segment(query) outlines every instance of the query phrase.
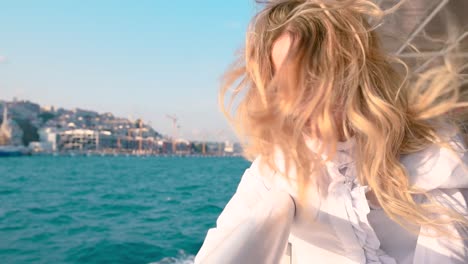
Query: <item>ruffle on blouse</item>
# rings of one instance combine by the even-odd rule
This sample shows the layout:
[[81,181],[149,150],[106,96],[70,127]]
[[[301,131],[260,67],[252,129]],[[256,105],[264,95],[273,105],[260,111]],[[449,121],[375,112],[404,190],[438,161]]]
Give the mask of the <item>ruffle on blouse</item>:
[[395,264],[396,262],[393,258],[387,255],[384,251],[380,249],[380,242],[372,227],[369,224],[367,216],[369,214],[370,210],[365,193],[369,190],[369,186],[362,186],[358,185],[356,178],[353,182],[357,185],[350,191],[351,200],[346,200],[346,210],[354,232],[359,241],[360,244],[364,251],[366,259],[366,263],[376,263]]
[[356,170],[354,161],[352,157],[352,143],[346,142],[338,146],[337,155],[329,165],[328,168],[334,182],[331,186],[337,187],[341,185],[343,192],[346,212],[348,220],[351,224],[354,233],[364,253],[366,263],[373,264],[379,263],[388,264],[396,264],[395,260],[380,249],[380,242],[375,232],[369,223],[367,217],[370,211],[370,209],[366,195],[366,192],[371,189],[367,186],[360,185],[356,176]]
[[[363,186],[358,182],[353,153],[356,141],[352,138],[346,142],[338,142],[337,151],[332,160],[326,162],[329,175],[331,180],[328,191],[332,195],[328,197],[328,205],[321,209],[330,215],[330,221],[336,233],[340,238],[348,258],[352,259],[360,263],[374,263],[393,264],[397,261],[385,253],[380,247],[380,242],[367,217],[370,212],[369,202],[365,193],[371,189],[367,186]],[[440,188],[468,188],[468,179],[465,165],[468,164],[468,156],[465,152],[465,147],[459,136],[451,135],[449,143],[453,147],[454,151],[437,145],[433,145],[419,152],[401,156],[400,160],[408,172],[410,181],[414,186],[428,190]],[[306,143],[312,151],[321,144],[319,140],[307,138]],[[350,225],[343,225],[343,220],[347,221]],[[348,233],[353,232],[355,237]]]

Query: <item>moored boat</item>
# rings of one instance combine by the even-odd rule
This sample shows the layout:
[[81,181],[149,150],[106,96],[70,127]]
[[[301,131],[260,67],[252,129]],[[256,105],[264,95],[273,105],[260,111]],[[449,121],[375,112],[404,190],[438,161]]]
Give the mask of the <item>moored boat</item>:
[[0,157],[11,157],[27,155],[28,153],[27,148],[20,146],[14,146],[8,145],[6,146],[0,146]]

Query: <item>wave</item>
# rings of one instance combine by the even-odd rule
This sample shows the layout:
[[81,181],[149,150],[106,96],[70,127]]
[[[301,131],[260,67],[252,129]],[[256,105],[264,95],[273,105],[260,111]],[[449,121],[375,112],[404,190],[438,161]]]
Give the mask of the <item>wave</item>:
[[193,264],[194,262],[195,256],[193,255],[186,255],[185,252],[181,251],[177,257],[166,257],[156,262],[152,262],[148,264]]

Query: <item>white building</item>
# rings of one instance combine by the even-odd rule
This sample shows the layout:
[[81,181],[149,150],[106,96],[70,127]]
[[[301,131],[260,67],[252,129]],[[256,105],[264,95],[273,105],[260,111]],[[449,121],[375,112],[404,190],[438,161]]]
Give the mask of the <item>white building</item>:
[[82,129],[72,129],[74,130],[69,130],[62,132],[58,134],[58,146],[60,150],[68,151],[73,150],[83,151],[84,150],[96,150],[99,144],[99,134],[97,131]]
[[49,152],[55,152],[57,149],[57,132],[52,128],[44,128],[39,130],[38,135],[39,133],[40,142],[40,146],[42,149],[42,151]]
[[232,154],[234,151],[234,144],[229,141],[225,141],[224,148],[224,152],[227,154]]

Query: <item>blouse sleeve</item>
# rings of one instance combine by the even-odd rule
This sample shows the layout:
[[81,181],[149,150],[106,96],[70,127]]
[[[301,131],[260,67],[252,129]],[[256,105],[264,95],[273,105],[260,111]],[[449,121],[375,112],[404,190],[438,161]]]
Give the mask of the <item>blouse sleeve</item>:
[[257,159],[245,172],[235,194],[230,200],[218,218],[216,224],[216,228],[209,229],[203,244],[195,259],[195,264],[242,263],[278,263],[286,247],[295,210],[294,202],[288,193],[266,185],[259,173]]
[[[413,263],[418,264],[422,263],[427,264],[437,264],[441,263],[448,264],[464,264],[468,263],[468,231],[466,227],[455,225],[447,225],[445,230],[451,233],[453,237],[445,237],[435,236],[433,231],[426,227],[422,226],[420,230],[420,234],[418,238]],[[466,217],[468,217],[467,210],[466,196],[468,193],[468,189],[439,189],[431,191],[431,195],[442,205],[446,207],[452,208]]]
[[[468,218],[467,208],[468,182],[468,172],[467,168],[468,160],[468,155],[466,151],[466,147],[460,135],[452,133],[454,131],[446,130],[442,135],[447,138],[452,149],[435,145],[433,145],[422,151],[403,157],[402,162],[405,166],[408,172],[411,184],[419,188],[427,190],[434,201],[445,207],[453,209]],[[445,263],[449,264],[468,263],[468,231],[466,226],[452,224],[444,226],[445,230],[450,233],[453,237],[443,237],[435,235],[435,231],[426,226],[421,226],[415,251],[413,263],[416,264],[424,263],[431,264]],[[441,219],[448,216],[440,215]]]
[[405,167],[409,175],[409,179],[411,184],[419,188],[427,190],[442,189],[468,188],[468,156],[466,147],[460,135],[455,135],[450,138],[449,143],[452,149],[435,145],[435,144],[421,151],[407,155],[402,155],[401,162]]

